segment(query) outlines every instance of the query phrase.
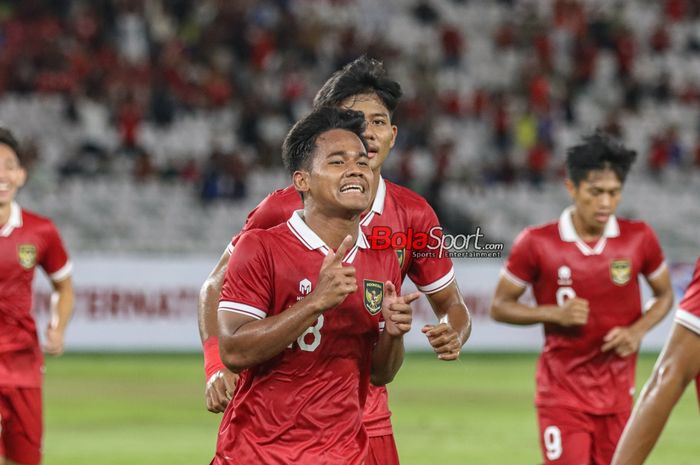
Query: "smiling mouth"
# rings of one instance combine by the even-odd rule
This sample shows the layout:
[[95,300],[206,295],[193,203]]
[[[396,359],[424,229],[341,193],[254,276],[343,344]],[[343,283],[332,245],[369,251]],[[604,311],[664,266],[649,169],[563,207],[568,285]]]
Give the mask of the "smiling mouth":
[[365,187],[359,184],[348,184],[342,187],[341,186],[340,192],[343,193],[364,193],[365,191]]

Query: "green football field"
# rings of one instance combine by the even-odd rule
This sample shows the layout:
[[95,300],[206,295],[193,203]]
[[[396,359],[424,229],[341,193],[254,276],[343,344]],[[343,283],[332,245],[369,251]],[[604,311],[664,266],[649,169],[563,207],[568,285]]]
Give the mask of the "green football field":
[[[140,465],[185,465],[208,464],[212,456],[220,415],[209,414],[204,408],[201,355],[90,355],[74,354],[47,360],[46,401],[45,465]],[[408,357],[396,380],[390,386],[390,400],[396,437],[403,465],[450,464],[498,465],[503,464],[537,464],[540,459],[534,410],[532,406],[535,355],[503,355],[463,354],[461,360],[453,363],[439,362],[430,354],[413,354]],[[697,465],[700,460],[700,418],[693,390],[688,390],[674,413],[648,465]],[[640,381],[647,378],[656,356],[641,356],[638,374]]]

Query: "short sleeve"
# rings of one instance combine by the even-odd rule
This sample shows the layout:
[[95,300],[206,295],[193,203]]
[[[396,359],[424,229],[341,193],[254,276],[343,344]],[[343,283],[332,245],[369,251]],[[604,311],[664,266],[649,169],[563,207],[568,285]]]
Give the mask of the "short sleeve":
[[296,207],[301,208],[300,202],[300,198],[297,193],[297,198],[298,202],[293,205],[289,205],[288,193],[284,190],[279,190],[269,195],[262,201],[249,213],[243,228],[240,232],[233,237],[227,248],[230,254],[243,233],[253,229],[268,229],[274,227],[287,221]]
[[256,234],[258,230],[252,230],[242,234],[241,238],[230,257],[221,293],[218,310],[234,312],[258,319],[265,319],[270,308],[274,291],[272,275],[273,271],[271,260],[264,243],[264,235]]
[[698,259],[693,275],[692,279],[678,307],[678,309],[674,318],[675,322],[684,326],[700,335],[700,259]]
[[524,229],[516,238],[509,256],[502,271],[503,276],[514,284],[521,287],[525,287],[534,282],[537,276],[537,260],[535,246],[534,248],[532,233],[530,229]]
[[69,277],[72,271],[72,265],[59,233],[54,224],[50,223],[45,234],[46,248],[41,259],[40,265],[45,271],[51,280],[55,282],[61,281]]
[[[438,292],[448,286],[454,279],[454,268],[451,260],[444,250],[435,250],[434,253],[422,253],[423,251],[417,251],[406,274],[420,291],[426,294],[432,294]],[[430,205],[425,203],[415,216],[410,225],[414,231],[425,232],[435,237],[442,238],[442,229],[436,214]],[[413,253],[411,250],[406,253]]]
[[664,269],[665,265],[664,255],[657,237],[655,233],[651,227],[647,226],[646,225],[644,233],[645,234],[643,252],[644,250],[644,258],[641,273],[648,279],[653,279]]

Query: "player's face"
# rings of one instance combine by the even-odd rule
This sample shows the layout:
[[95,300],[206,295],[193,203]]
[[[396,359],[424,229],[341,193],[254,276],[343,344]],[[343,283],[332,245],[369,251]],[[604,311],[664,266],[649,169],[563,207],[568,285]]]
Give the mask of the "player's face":
[[26,175],[25,171],[21,166],[15,152],[8,146],[4,144],[0,144],[0,206],[4,206],[10,204],[14,199],[18,189],[24,184]]
[[[368,156],[361,141],[354,133],[340,129],[333,129],[322,134],[317,138],[316,145],[309,173],[295,174],[295,184],[298,190],[309,192],[314,203],[322,208],[345,212],[350,215],[358,214],[367,209],[371,201],[370,186],[373,176]],[[298,182],[302,183],[301,190]]]
[[590,231],[602,231],[610,217],[614,215],[621,198],[622,183],[614,171],[607,169],[590,171],[587,178],[583,180],[577,186],[567,179],[567,188],[575,204],[575,215],[584,228]]
[[350,97],[340,104],[344,108],[364,112],[366,123],[366,128],[364,136],[368,144],[368,154],[370,161],[370,165],[373,170],[379,169],[385,160],[394,145],[397,133],[397,127],[391,124],[391,117],[389,111],[375,94],[362,94]]

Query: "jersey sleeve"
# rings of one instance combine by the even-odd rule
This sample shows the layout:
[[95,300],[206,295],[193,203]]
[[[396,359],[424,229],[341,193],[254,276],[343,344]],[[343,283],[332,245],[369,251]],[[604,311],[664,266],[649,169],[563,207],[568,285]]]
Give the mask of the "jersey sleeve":
[[700,259],[698,259],[693,275],[692,279],[679,305],[674,318],[675,322],[682,325],[700,335]]
[[231,253],[243,234],[248,231],[254,229],[268,229],[283,223],[289,219],[288,213],[283,206],[282,201],[277,199],[280,195],[278,191],[269,195],[262,201],[249,213],[242,230],[233,237],[226,250]]
[[254,234],[255,229],[247,233],[243,233],[229,260],[218,307],[218,311],[230,311],[258,319],[264,319],[271,307],[273,294],[272,264],[260,234]]
[[527,229],[519,234],[515,240],[510,254],[503,268],[501,274],[512,283],[521,287],[526,287],[535,281],[538,269],[537,264],[537,259],[531,231]]
[[641,273],[648,279],[652,279],[665,269],[665,259],[658,239],[655,233],[651,227],[646,226],[645,230],[644,247],[644,258],[641,270]]
[[[451,259],[446,255],[444,250],[436,250],[435,255],[423,253],[417,255],[413,260],[407,274],[418,290],[426,294],[432,294],[438,292],[448,286],[454,279],[454,269]],[[417,232],[424,232],[440,238],[442,238],[442,230],[438,218],[431,206],[425,203],[410,226]]]
[[50,223],[47,229],[45,238],[46,242],[46,249],[42,256],[40,264],[52,281],[56,282],[61,281],[69,277],[72,272],[72,265],[59,233],[54,224]]

